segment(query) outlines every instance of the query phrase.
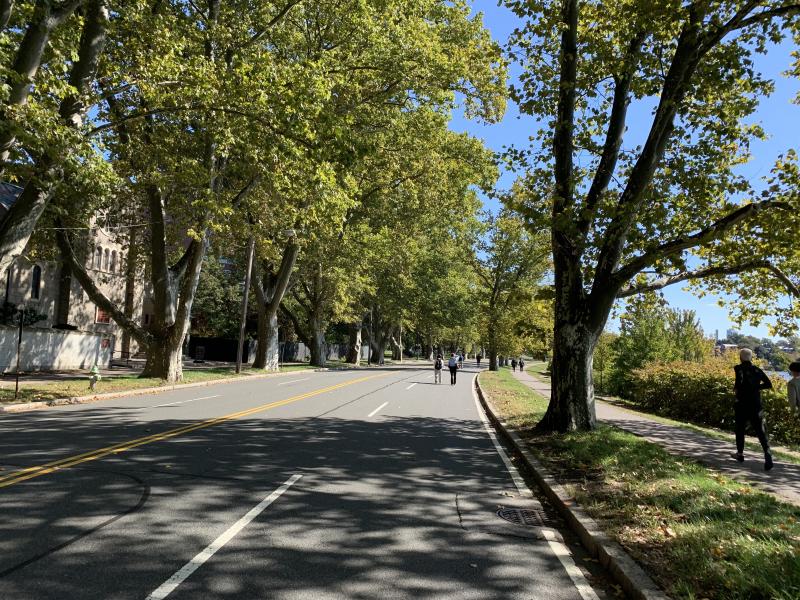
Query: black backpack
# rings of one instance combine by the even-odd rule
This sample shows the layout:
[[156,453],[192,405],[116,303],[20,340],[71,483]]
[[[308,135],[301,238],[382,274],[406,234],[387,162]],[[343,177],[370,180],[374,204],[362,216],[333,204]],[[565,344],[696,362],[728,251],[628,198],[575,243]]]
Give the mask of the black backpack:
[[435,369],[440,370],[442,369],[443,365],[442,359],[441,358],[437,358],[435,362]]

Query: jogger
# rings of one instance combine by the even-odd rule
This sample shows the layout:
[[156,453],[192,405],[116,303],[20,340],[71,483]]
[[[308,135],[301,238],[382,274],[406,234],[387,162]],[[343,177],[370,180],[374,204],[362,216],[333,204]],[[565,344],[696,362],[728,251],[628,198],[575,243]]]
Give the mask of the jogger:
[[735,424],[736,446],[737,451],[733,456],[739,463],[745,459],[743,455],[745,432],[748,423],[752,423],[763,450],[765,458],[764,469],[770,471],[773,467],[773,461],[766,431],[763,408],[761,402],[761,390],[773,388],[770,380],[760,368],[752,364],[753,351],[744,347],[740,352],[741,364],[735,366],[735,380],[734,391],[736,396],[735,411]]

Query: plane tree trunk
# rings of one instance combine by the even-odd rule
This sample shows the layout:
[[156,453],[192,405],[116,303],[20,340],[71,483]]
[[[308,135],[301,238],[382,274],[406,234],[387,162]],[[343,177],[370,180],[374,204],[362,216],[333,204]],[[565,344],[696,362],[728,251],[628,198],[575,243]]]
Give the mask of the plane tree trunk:
[[349,326],[348,351],[346,361],[349,364],[360,364],[362,344],[363,319],[360,319]]
[[292,273],[299,251],[299,247],[295,239],[291,238],[285,247],[279,268],[275,272],[272,265],[268,264],[254,265],[254,271],[260,268],[260,273],[254,273],[253,280],[257,300],[258,318],[258,345],[252,367],[269,371],[278,371],[280,360],[279,353],[278,324],[277,313],[288,288]]

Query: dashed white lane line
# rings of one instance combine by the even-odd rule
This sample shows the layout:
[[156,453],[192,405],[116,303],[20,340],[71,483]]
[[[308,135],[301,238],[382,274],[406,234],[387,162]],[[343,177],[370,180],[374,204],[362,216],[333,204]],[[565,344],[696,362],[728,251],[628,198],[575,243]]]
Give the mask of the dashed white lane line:
[[299,474],[295,474],[279,487],[267,496],[258,504],[187,563],[147,597],[146,600],[162,600],[166,598],[192,574],[254,519],[303,476]]
[[[564,568],[583,600],[599,600],[598,596],[590,586],[583,573],[576,565],[568,548],[549,531],[544,528],[542,531],[548,541],[549,546]],[[472,394],[479,415],[488,434],[520,494],[527,497],[532,497],[532,493],[510,460],[504,449],[500,444],[493,427],[489,421],[477,396],[475,385],[476,374],[472,380]]]
[[311,378],[301,378],[303,379],[298,379],[284,382],[277,384],[280,386],[309,380]]
[[370,413],[369,412],[368,418],[373,416],[377,413],[383,408],[388,405],[388,402],[385,402]]
[[418,384],[416,382],[412,383],[404,389],[408,390],[414,387],[414,386]]
[[216,398],[220,395],[213,395],[209,396],[174,402],[156,405],[150,408],[155,408],[160,407],[177,405],[202,400]]

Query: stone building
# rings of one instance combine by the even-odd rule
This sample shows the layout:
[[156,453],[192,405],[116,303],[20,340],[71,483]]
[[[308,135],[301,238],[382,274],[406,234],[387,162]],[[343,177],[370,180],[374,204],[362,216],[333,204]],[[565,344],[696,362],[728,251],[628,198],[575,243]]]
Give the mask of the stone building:
[[[19,307],[32,308],[45,317],[33,325],[32,329],[52,329],[79,334],[90,334],[99,341],[104,357],[119,359],[135,355],[139,346],[121,330],[108,314],[93,303],[66,267],[56,260],[37,260],[28,256],[32,254],[27,247],[22,256],[15,259],[8,271],[4,274],[4,301]],[[97,220],[92,220],[82,248],[76,248],[76,252],[83,251],[86,268],[99,288],[119,307],[146,326],[152,311],[146,310],[145,287],[141,275],[127,272],[126,230],[107,230],[97,225]],[[36,351],[43,356],[52,356],[52,360],[40,360],[36,366],[41,369],[62,368],[67,364],[75,363],[77,368],[81,368],[86,360],[75,357],[60,357],[48,348],[40,348]],[[0,222],[21,191],[20,187],[0,182]],[[89,338],[81,339],[81,345],[86,345]]]

